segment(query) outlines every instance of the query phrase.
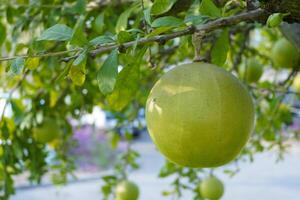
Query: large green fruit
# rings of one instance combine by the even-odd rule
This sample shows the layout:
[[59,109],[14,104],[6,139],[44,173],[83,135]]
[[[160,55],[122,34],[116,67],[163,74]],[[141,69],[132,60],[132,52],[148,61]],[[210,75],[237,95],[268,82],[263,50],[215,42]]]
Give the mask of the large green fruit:
[[275,67],[290,68],[298,67],[297,65],[299,64],[300,54],[299,52],[287,39],[283,38],[277,41],[272,49],[271,56],[271,58],[275,66]]
[[55,119],[46,118],[41,125],[38,126],[33,129],[33,135],[36,140],[41,143],[46,143],[50,142],[59,137],[61,131]]
[[261,77],[263,73],[263,67],[256,59],[252,58],[251,58],[246,61],[245,65],[242,65],[241,68],[240,72],[243,79],[247,81],[249,83],[258,82]]
[[203,63],[195,63],[178,66],[161,77],[153,87],[148,97],[146,107],[146,118],[148,130],[152,139],[158,148],[169,160],[182,166],[195,167],[215,167],[223,165],[233,160],[239,153],[247,141],[254,127],[254,105],[252,99],[247,90],[238,79],[228,72],[221,68],[211,64]]
[[132,182],[128,181],[123,181],[119,183],[116,188],[116,199],[119,200],[137,200],[139,195],[139,190],[136,184]]
[[211,176],[203,180],[200,184],[200,192],[204,198],[206,198],[210,200],[217,200],[221,198],[224,192],[224,186],[222,182],[220,180],[213,176]]

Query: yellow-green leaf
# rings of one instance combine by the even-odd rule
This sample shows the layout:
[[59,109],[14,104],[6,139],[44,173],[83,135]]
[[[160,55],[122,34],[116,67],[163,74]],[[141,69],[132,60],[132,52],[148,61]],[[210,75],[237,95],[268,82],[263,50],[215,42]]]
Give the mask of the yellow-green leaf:
[[25,63],[25,67],[31,70],[33,70],[37,68],[39,64],[40,59],[38,57],[34,57],[32,58],[28,58]]

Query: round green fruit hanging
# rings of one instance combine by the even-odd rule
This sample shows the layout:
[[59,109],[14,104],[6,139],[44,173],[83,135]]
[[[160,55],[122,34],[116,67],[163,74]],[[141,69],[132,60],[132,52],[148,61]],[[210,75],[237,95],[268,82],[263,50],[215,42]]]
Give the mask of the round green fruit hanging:
[[275,67],[280,68],[293,68],[298,67],[300,58],[300,53],[293,44],[290,43],[287,39],[283,38],[276,42],[272,49],[271,56],[271,58]]
[[200,184],[200,192],[204,198],[211,200],[218,200],[223,196],[224,190],[224,186],[222,182],[217,178],[213,176],[211,176],[203,180]]
[[245,65],[242,65],[240,71],[240,73],[243,79],[245,80],[249,83],[253,83],[258,82],[261,77],[263,73],[263,67],[256,59],[252,58],[249,58],[245,63]]
[[125,180],[127,181],[123,181],[118,184],[117,183],[116,192],[116,199],[119,200],[137,200],[139,195],[139,191],[138,187],[135,183]]
[[221,166],[233,160],[239,153],[247,141],[254,127],[254,105],[252,99],[247,90],[241,82],[230,73],[219,67],[208,63],[192,63],[178,66],[163,75],[156,83],[152,89],[148,97],[146,107],[146,118],[148,130],[153,141],[161,153],[169,160],[179,165],[183,166],[199,168]]

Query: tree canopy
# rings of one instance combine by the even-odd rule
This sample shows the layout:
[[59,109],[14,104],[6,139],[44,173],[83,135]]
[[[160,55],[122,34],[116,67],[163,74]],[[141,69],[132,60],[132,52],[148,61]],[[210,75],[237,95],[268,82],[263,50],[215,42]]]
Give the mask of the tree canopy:
[[[298,138],[298,131],[291,126],[294,102],[290,100],[292,96],[296,100],[299,96],[297,86],[292,87],[300,65],[299,59],[291,67],[277,66],[272,58],[272,51],[276,42],[284,37],[299,53],[300,49],[299,23],[300,19],[300,2],[295,0],[137,0],[0,0],[0,98],[4,103],[0,126],[0,199],[8,199],[14,192],[13,176],[28,171],[30,182],[39,183],[43,175],[49,171],[55,171],[53,181],[58,184],[65,183],[69,174],[76,168],[73,161],[67,156],[68,149],[72,144],[73,130],[69,119],[79,119],[84,115],[92,112],[94,107],[98,107],[113,115],[118,122],[116,128],[110,131],[113,145],[117,145],[119,139],[117,134],[113,134],[114,130],[138,119],[140,110],[144,109],[147,97],[156,80],[171,67],[180,63],[199,61],[209,62],[224,68],[232,73],[245,83],[255,100],[256,110],[256,127],[247,145],[236,160],[236,167],[229,166],[224,172],[232,175],[239,171],[238,162],[246,160],[253,161],[253,154],[275,149],[280,160],[288,147],[287,140]],[[164,192],[165,195],[180,195],[183,188],[194,191],[196,199],[203,199],[197,188],[205,169],[184,168],[167,162],[158,175],[162,178],[173,174],[177,177],[172,184],[174,190]],[[102,189],[105,198],[112,196],[117,181],[124,178],[130,170],[138,168],[136,161],[139,154],[129,147],[116,165],[114,174],[102,178],[106,183]],[[47,119],[58,126],[59,132],[55,144],[42,142],[33,134]],[[251,81],[247,77],[249,59],[254,59],[267,75],[264,79]],[[49,151],[55,151],[54,162],[50,163],[46,161]],[[191,186],[186,186],[179,180],[187,178]],[[125,134],[128,142],[132,140],[131,134]],[[11,115],[7,114],[7,109],[11,109]]]

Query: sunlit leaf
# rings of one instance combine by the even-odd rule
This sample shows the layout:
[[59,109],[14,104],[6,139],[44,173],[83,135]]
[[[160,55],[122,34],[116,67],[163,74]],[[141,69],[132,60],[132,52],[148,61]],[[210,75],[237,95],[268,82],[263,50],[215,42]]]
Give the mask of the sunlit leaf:
[[78,20],[74,28],[74,31],[71,38],[70,43],[70,44],[75,45],[82,46],[86,44],[88,43],[86,42],[88,42],[86,37],[84,33],[85,21],[85,17],[83,16],[81,16]]

